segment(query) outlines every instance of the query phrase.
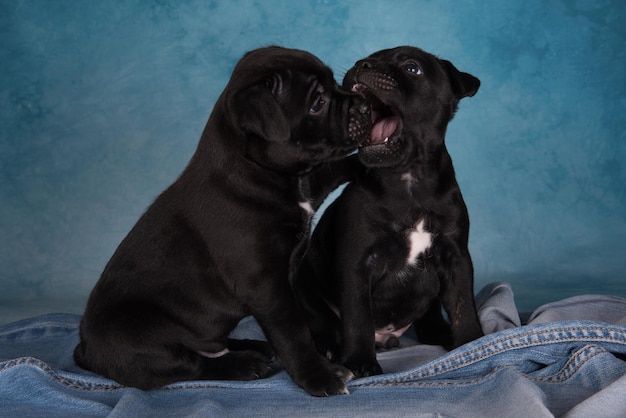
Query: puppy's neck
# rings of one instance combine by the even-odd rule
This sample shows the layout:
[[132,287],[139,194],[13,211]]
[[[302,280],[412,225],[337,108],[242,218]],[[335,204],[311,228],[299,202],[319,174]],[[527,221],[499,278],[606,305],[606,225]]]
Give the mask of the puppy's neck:
[[383,190],[388,194],[395,194],[399,196],[404,196],[408,194],[416,198],[421,195],[433,196],[448,189],[456,184],[455,174],[451,158],[444,144],[428,149],[423,149],[423,154],[413,158],[407,163],[395,167],[381,168],[370,168],[365,170],[363,183],[374,189]]

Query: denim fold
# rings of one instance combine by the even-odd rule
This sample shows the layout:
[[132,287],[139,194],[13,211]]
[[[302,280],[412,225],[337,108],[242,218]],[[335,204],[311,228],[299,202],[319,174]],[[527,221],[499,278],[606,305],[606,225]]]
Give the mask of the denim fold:
[[[288,375],[280,369],[268,378],[245,382],[227,381],[202,381],[180,382],[155,390],[145,391],[125,386],[77,367],[72,358],[72,352],[78,341],[79,314],[49,314],[0,326],[0,417],[182,417],[245,416],[422,417],[442,416],[457,417],[590,417],[626,417],[626,299],[599,295],[585,295],[544,305],[531,314],[528,325],[521,325],[510,284],[500,282],[490,284],[477,295],[479,317],[487,335],[449,352],[440,347],[424,345],[406,338],[402,340],[401,348],[377,353],[384,374],[355,380],[348,383],[349,395],[316,399],[294,384]],[[265,338],[254,318],[245,318],[231,334],[233,338]]]

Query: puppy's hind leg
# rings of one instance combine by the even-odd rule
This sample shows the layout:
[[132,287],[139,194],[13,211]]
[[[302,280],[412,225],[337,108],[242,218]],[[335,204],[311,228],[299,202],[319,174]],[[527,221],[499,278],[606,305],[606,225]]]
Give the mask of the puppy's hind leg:
[[[148,322],[139,322],[131,329],[122,329],[121,324],[130,324],[128,317],[121,317],[104,325],[97,328],[91,322],[82,324],[80,344],[75,348],[74,357],[79,366],[112,379],[126,386],[131,386],[146,390],[158,388],[175,382],[197,380],[250,380],[266,376],[270,370],[271,352],[266,342],[238,341],[227,348],[227,341],[222,342],[201,340],[164,316],[159,316],[159,327],[150,327]],[[155,311],[150,311],[151,319],[157,318]],[[136,314],[134,320],[140,320],[141,316]]]
[[264,377],[271,371],[271,363],[273,356],[273,350],[267,341],[243,339],[243,340],[228,338],[225,345],[211,343],[212,351],[205,351],[197,348],[201,342],[195,341],[189,346],[196,347],[195,351],[189,350],[190,357],[188,360],[195,370],[193,380],[252,380]]
[[134,365],[125,370],[123,379],[116,379],[123,384],[144,389],[151,389],[160,387],[180,381],[205,380],[252,380],[266,376],[270,370],[270,359],[261,353],[252,350],[240,351],[230,351],[226,348],[218,353],[196,352],[186,347],[179,346],[175,348],[161,347],[148,355],[136,355]]

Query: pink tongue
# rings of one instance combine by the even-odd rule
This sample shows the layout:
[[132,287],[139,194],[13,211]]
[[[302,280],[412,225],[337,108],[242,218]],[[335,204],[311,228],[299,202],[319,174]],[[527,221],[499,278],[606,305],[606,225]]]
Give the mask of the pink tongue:
[[387,117],[380,120],[373,126],[370,137],[370,144],[373,145],[382,143],[394,133],[398,126],[400,120],[398,116],[390,116],[392,117]]

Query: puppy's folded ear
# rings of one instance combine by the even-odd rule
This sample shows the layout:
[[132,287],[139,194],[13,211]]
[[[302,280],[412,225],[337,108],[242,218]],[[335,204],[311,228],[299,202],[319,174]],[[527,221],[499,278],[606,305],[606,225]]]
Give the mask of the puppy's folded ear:
[[269,82],[265,82],[250,87],[237,93],[231,100],[230,107],[230,111],[236,125],[240,129],[245,133],[252,133],[270,142],[285,142],[289,140],[291,132],[288,122],[282,110],[277,101],[276,94],[276,86]]
[[480,80],[469,73],[462,72],[456,69],[452,63],[446,60],[442,60],[445,69],[451,82],[453,92],[459,100],[465,97],[471,97],[476,93],[480,86]]

